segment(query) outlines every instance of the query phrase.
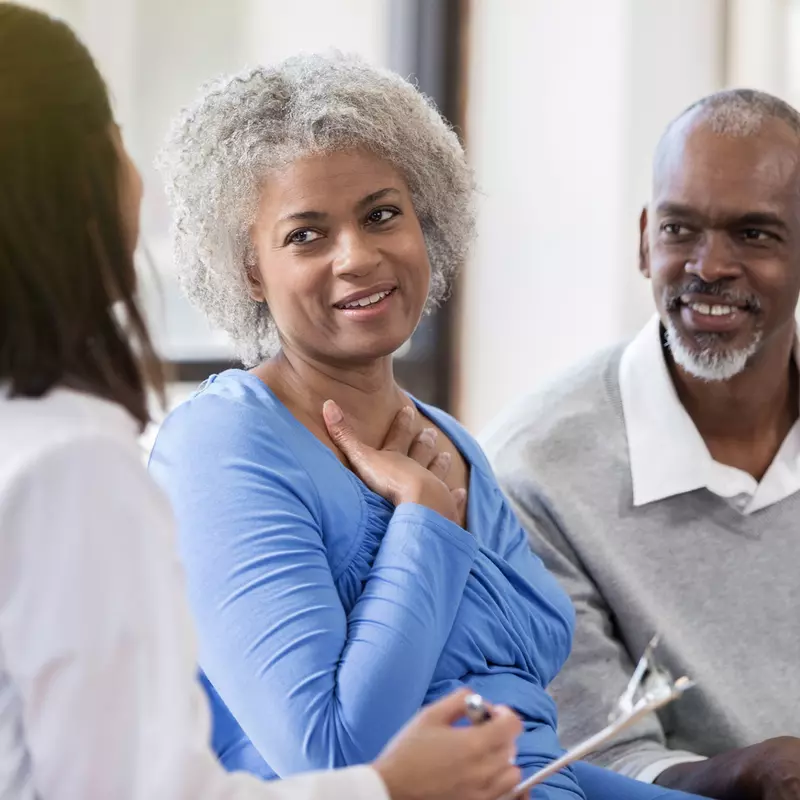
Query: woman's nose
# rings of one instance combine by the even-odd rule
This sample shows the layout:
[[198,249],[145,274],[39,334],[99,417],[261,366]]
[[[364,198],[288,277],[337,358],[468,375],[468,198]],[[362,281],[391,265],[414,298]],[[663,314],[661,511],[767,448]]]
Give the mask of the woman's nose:
[[370,240],[370,234],[361,230],[349,230],[341,233],[337,241],[332,266],[334,274],[338,277],[345,277],[349,275],[360,277],[368,274],[379,265],[380,257],[376,249]]

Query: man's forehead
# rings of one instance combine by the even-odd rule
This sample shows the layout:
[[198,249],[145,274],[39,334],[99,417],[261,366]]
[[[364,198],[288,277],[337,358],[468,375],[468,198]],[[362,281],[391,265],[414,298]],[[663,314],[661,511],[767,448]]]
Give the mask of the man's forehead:
[[693,199],[699,204],[717,203],[728,198],[737,206],[747,199],[757,203],[793,202],[800,194],[800,139],[779,120],[766,120],[758,131],[746,136],[734,136],[717,133],[701,120],[689,120],[678,123],[662,140],[654,163],[653,182],[653,200],[656,205],[667,194],[672,202],[687,202]]

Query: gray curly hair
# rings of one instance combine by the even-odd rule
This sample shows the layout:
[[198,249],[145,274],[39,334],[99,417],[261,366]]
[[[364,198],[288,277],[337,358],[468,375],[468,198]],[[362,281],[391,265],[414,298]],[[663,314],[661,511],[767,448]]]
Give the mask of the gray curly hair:
[[156,164],[166,181],[167,196],[173,213],[173,253],[180,282],[187,297],[206,314],[210,321],[230,334],[245,365],[251,365],[277,352],[280,337],[266,303],[254,302],[248,291],[247,270],[256,264],[250,235],[265,174],[305,155],[356,149],[365,149],[392,164],[406,179],[427,246],[432,272],[427,311],[446,298],[451,283],[474,237],[473,177],[456,134],[424,95],[397,74],[370,66],[357,57],[336,54],[295,56],[273,67],[259,67],[205,84],[196,102],[182,112],[172,125]]

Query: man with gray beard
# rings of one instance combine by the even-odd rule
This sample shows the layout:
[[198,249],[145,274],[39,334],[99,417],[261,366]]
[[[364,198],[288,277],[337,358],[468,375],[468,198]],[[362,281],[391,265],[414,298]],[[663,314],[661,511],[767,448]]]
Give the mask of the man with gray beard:
[[568,746],[602,727],[653,633],[662,634],[661,659],[674,674],[689,675],[699,684],[681,700],[635,727],[593,758],[598,764],[640,779],[725,800],[800,798],[800,717],[800,439],[796,308],[800,291],[800,114],[777,97],[736,89],[702,99],[670,124],[656,150],[651,201],[641,217],[640,270],[651,281],[658,314],[631,343],[603,352],[504,415],[485,436],[485,443],[500,480],[528,532],[532,546],[571,594],[578,616],[573,654],[551,688],[559,707],[561,741]]

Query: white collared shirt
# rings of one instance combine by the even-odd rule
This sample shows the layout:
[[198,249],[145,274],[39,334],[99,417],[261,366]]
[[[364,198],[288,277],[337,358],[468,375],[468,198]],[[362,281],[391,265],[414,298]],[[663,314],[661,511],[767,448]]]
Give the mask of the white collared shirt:
[[[669,372],[663,351],[659,318],[655,316],[626,348],[620,363],[619,379],[631,467],[634,505],[638,507],[670,497],[704,488],[727,500],[744,514],[750,514],[776,503],[800,490],[800,420],[795,422],[760,483],[747,472],[715,461],[690,416],[681,403]],[[795,357],[800,364],[800,345],[795,345]]]
[[9,399],[0,385],[0,736],[0,800],[359,800],[389,800],[379,775],[369,767],[357,767],[267,783],[223,771],[209,747],[210,729],[207,701],[196,679],[196,654],[181,570],[174,547],[172,516],[166,500],[143,467],[134,420],[117,405],[63,389],[39,399]]

